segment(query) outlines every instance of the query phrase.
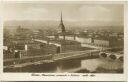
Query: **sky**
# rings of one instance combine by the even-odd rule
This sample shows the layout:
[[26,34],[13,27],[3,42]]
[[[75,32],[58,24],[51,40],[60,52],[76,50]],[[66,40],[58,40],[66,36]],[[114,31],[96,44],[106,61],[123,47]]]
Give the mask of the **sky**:
[[123,5],[119,4],[79,4],[71,4],[63,3],[59,4],[55,3],[54,4],[34,3],[4,3],[3,6],[3,17],[4,21],[9,20],[60,20],[60,12],[62,12],[63,16],[63,20],[68,21],[79,21],[77,22],[84,21],[99,21],[115,23],[123,23],[123,15],[124,17],[123,9]]

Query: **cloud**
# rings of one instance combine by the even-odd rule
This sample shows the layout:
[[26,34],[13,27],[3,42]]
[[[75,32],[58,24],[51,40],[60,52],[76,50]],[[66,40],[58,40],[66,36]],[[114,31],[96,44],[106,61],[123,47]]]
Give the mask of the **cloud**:
[[[87,5],[89,6],[84,6],[80,8],[80,10],[82,17],[83,17],[88,20],[92,20],[103,21],[114,21],[118,20],[116,19],[121,20],[117,18],[122,17],[123,19],[123,10],[122,12],[119,8],[118,10],[119,7],[112,8],[115,6],[109,7],[109,4],[108,6],[100,5],[93,5],[95,6],[91,5]],[[118,14],[119,13],[121,14]]]
[[7,3],[9,4],[4,4],[4,19],[7,20],[60,20],[60,14],[61,10],[63,13],[63,17],[64,21],[100,21],[113,22],[114,21],[119,22],[123,22],[123,5],[116,4],[116,5],[109,4],[109,5],[104,4],[100,5],[92,4],[94,5],[88,4],[90,5],[84,4],[47,4],[35,3],[37,4],[31,3],[12,3],[14,4]]

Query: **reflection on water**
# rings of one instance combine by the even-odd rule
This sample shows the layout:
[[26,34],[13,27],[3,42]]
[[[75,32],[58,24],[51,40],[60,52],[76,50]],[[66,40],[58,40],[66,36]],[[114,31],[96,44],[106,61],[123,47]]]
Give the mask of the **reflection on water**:
[[98,58],[96,59],[86,60],[82,60],[81,63],[82,66],[81,67],[82,69],[86,68],[88,70],[92,72],[92,71],[96,71],[96,70],[98,67],[110,70],[115,70],[124,68],[123,67],[123,66],[122,62],[121,62],[117,60],[111,60]]
[[92,59],[88,60],[82,60],[81,63],[81,69],[85,69],[85,68],[91,71],[95,71],[96,68],[103,63],[103,62],[98,59]]
[[123,62],[122,62],[118,60],[111,60],[103,58],[98,58],[94,59],[90,59],[82,60],[84,59],[80,60],[82,59],[72,60],[60,61],[48,64],[44,64],[32,65],[21,68],[17,68],[7,69],[3,70],[7,72],[7,71],[12,72],[10,71],[15,72],[42,72],[42,73],[44,72],[47,73],[45,72],[49,73],[47,72],[52,73],[58,73],[69,72],[73,73],[71,72],[84,73],[94,72],[99,73],[118,73],[116,72],[121,73],[123,72],[122,68],[123,70]]
[[57,63],[57,70],[55,72],[59,73],[60,72],[70,72],[74,69],[80,68],[81,66],[81,60],[68,60],[66,61],[60,61],[58,65]]
[[[68,65],[61,64],[61,66],[58,65],[57,68],[56,72],[77,72],[83,70],[85,70],[85,72],[95,72],[93,71],[97,72],[96,71],[101,73],[101,72],[108,72],[112,73],[110,72],[115,72],[115,70],[123,69],[123,65],[121,61],[117,60],[111,60],[102,58],[98,58],[96,59],[90,59],[86,60],[74,61],[74,64],[69,62],[69,63],[66,64]],[[64,69],[64,67],[68,67],[66,66],[70,66],[70,69]],[[102,71],[100,72],[100,69]]]

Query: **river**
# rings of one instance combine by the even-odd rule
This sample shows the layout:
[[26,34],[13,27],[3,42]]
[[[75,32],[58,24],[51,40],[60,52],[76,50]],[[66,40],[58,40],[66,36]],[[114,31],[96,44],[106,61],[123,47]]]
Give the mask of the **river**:
[[34,73],[32,72],[47,73],[66,73],[64,72],[73,73],[123,73],[123,62],[119,60],[111,60],[108,58],[96,58],[94,59],[76,59],[72,60],[60,61],[48,64],[43,64],[31,65],[24,67],[18,68],[14,68],[4,69],[4,71],[9,72],[30,72]]

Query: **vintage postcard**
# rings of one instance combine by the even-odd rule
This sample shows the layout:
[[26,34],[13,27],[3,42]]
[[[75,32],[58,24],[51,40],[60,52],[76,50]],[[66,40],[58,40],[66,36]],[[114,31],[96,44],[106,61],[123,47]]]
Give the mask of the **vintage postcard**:
[[2,74],[2,79],[7,80],[14,80],[12,79],[21,80],[29,80],[33,81],[38,80],[66,80],[64,81],[73,80],[83,81],[88,80],[99,80],[126,81],[126,58],[124,42],[125,38],[124,37],[126,29],[125,24],[126,20],[125,19],[125,14],[126,2],[102,2],[72,1],[29,1],[3,1],[1,10],[2,14],[2,25],[1,29],[2,35],[2,41],[3,47],[1,55],[2,69],[1,76]]

